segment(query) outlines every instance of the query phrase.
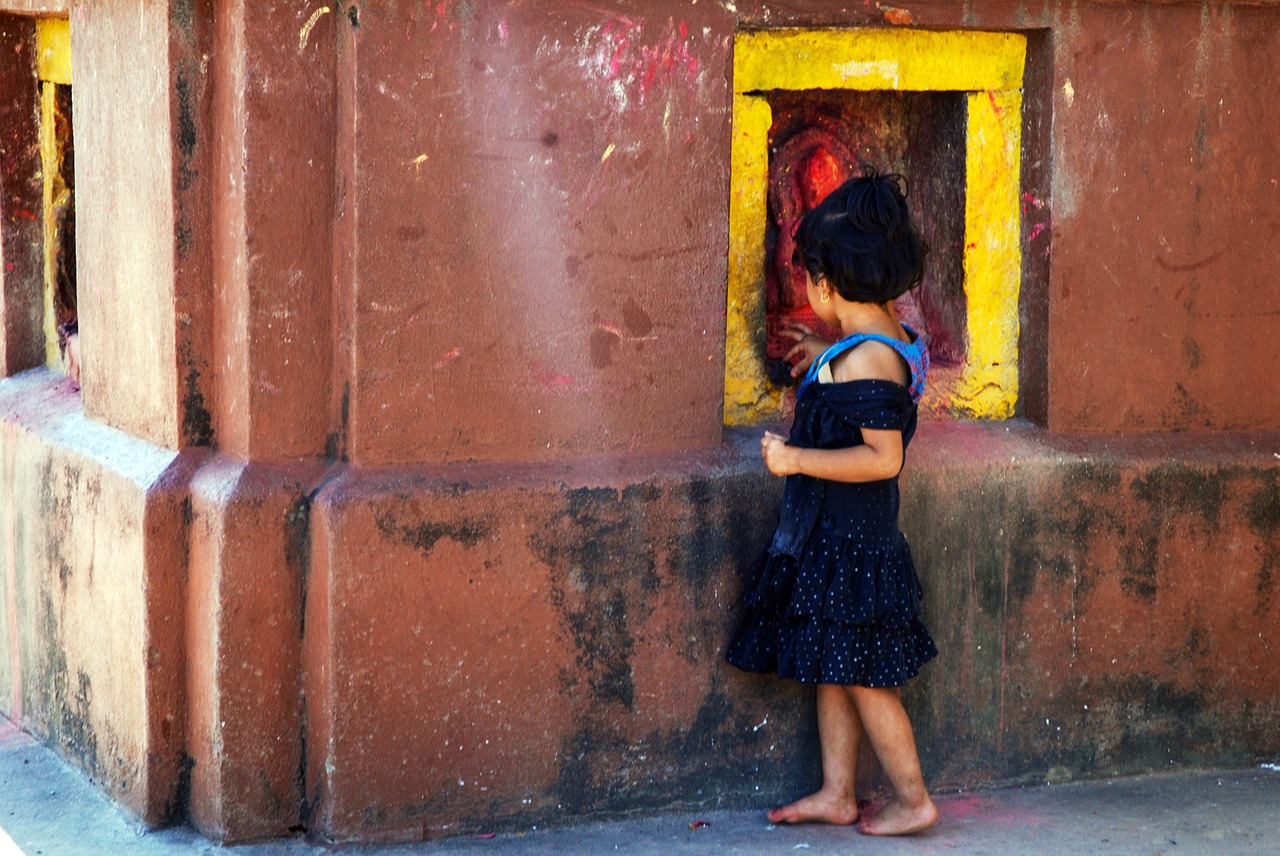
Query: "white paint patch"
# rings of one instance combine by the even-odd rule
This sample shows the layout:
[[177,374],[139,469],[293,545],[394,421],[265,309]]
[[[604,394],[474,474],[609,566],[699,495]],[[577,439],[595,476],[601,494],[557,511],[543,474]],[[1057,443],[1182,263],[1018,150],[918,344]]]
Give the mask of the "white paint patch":
[[872,79],[879,82],[892,83],[892,88],[897,88],[899,73],[899,63],[895,60],[878,60],[876,61],[853,61],[842,64],[834,64],[833,68],[846,80],[853,79]]
[[1259,764],[1260,769],[1266,770],[1274,772],[1280,772],[1280,764],[1270,763]]

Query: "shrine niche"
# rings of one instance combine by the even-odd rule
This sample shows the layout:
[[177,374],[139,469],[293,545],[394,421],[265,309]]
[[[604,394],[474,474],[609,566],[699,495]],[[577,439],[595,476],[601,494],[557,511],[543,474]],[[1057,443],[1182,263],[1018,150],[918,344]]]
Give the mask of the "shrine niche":
[[921,407],[928,418],[1006,418],[1013,415],[1018,389],[1018,300],[1021,278],[1019,194],[1024,37],[1013,33],[877,29],[755,31],[735,38],[733,123],[724,415],[726,425],[763,424],[786,417],[792,399],[790,369],[783,359],[792,342],[779,334],[792,321],[818,326],[804,296],[803,271],[790,263],[794,228],[804,213],[864,165],[905,176],[911,210],[930,249],[922,286],[898,301],[898,316],[926,336],[934,369]]
[[835,188],[867,166],[907,176],[909,203],[930,249],[924,282],[896,303],[900,318],[925,336],[929,343],[934,375],[953,374],[965,359],[965,310],[962,263],[964,188],[963,103],[952,93],[781,91],[767,94],[774,121],[769,133],[768,221],[765,236],[766,371],[770,382],[779,387],[790,385],[790,365],[783,360],[793,341],[780,334],[791,321],[803,323],[834,339],[839,331],[824,329],[806,302],[803,265],[793,262],[793,234],[801,218]]

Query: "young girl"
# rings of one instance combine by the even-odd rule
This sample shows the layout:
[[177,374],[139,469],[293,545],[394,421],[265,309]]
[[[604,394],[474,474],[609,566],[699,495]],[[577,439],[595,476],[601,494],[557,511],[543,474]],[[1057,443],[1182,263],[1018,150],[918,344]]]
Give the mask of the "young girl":
[[[823,782],[819,791],[768,813],[770,822],[855,824],[866,834],[897,835],[920,831],[936,822],[937,812],[923,781],[912,729],[897,690],[938,652],[918,616],[922,592],[907,545],[897,525],[899,502],[897,478],[914,431],[929,358],[923,340],[896,319],[893,301],[920,282],[926,249],[909,216],[902,177],[866,170],[837,189],[804,217],[796,232],[797,255],[804,260],[809,303],[823,323],[839,327],[844,336],[830,347],[797,324],[793,353],[807,369],[800,386],[789,440],[766,431],[761,450],[768,470],[786,478],[781,515],[769,552],[746,594],[746,614],[728,649],[727,660],[737,667],[816,685]],[[855,787],[856,765],[865,736],[893,787],[893,799],[874,814],[860,817]]]

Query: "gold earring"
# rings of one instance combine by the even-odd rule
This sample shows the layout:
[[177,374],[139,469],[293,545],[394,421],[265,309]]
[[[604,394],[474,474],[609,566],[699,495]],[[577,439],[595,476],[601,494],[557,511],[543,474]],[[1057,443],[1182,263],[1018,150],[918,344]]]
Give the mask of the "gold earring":
[[820,302],[824,304],[828,303],[830,301],[830,297],[829,292],[824,290],[820,296]]

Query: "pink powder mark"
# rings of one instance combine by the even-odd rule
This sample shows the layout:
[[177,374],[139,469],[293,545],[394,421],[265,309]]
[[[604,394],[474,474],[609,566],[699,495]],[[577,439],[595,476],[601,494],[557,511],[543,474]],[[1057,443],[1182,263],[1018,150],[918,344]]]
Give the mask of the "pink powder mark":
[[596,57],[603,66],[607,56],[606,80],[618,80],[634,88],[639,103],[643,105],[651,92],[667,83],[683,68],[690,83],[694,81],[701,67],[700,59],[694,56],[685,42],[689,32],[687,24],[682,20],[677,24],[669,22],[672,29],[666,38],[648,45],[636,43],[641,35],[641,26],[621,18],[613,18],[600,30],[604,41]]
[[624,56],[631,43],[629,35],[633,25],[620,19],[620,31],[614,32],[614,21],[607,22],[602,32],[613,48],[612,54],[609,61],[609,69],[607,78],[611,80],[617,77],[621,70]]
[[570,377],[556,373],[547,369],[539,363],[533,363],[530,367],[531,372],[535,378],[547,388],[563,388],[572,386],[573,382]]
[[979,822],[994,826],[1009,827],[1034,827],[1042,825],[1044,819],[1037,811],[1007,806],[997,800],[983,798],[976,796],[957,796],[937,798],[939,813],[943,819],[965,822]]
[[462,349],[460,346],[452,349],[448,352],[438,361],[434,364],[433,369],[438,370],[446,366],[458,358],[462,354]]
[[505,19],[501,19],[498,24],[498,30],[500,39],[500,43],[504,46],[507,44],[508,38],[508,31],[507,24]]
[[0,748],[17,747],[27,747],[35,744],[35,740],[6,718],[0,715]]
[[1045,231],[1046,227],[1046,223],[1036,223],[1032,229],[1028,237],[1028,241],[1033,241]]
[[[445,17],[446,8],[445,3],[441,2],[435,6],[436,19],[432,24],[430,32],[435,32]],[[427,5],[430,9],[430,2],[428,1]]]

